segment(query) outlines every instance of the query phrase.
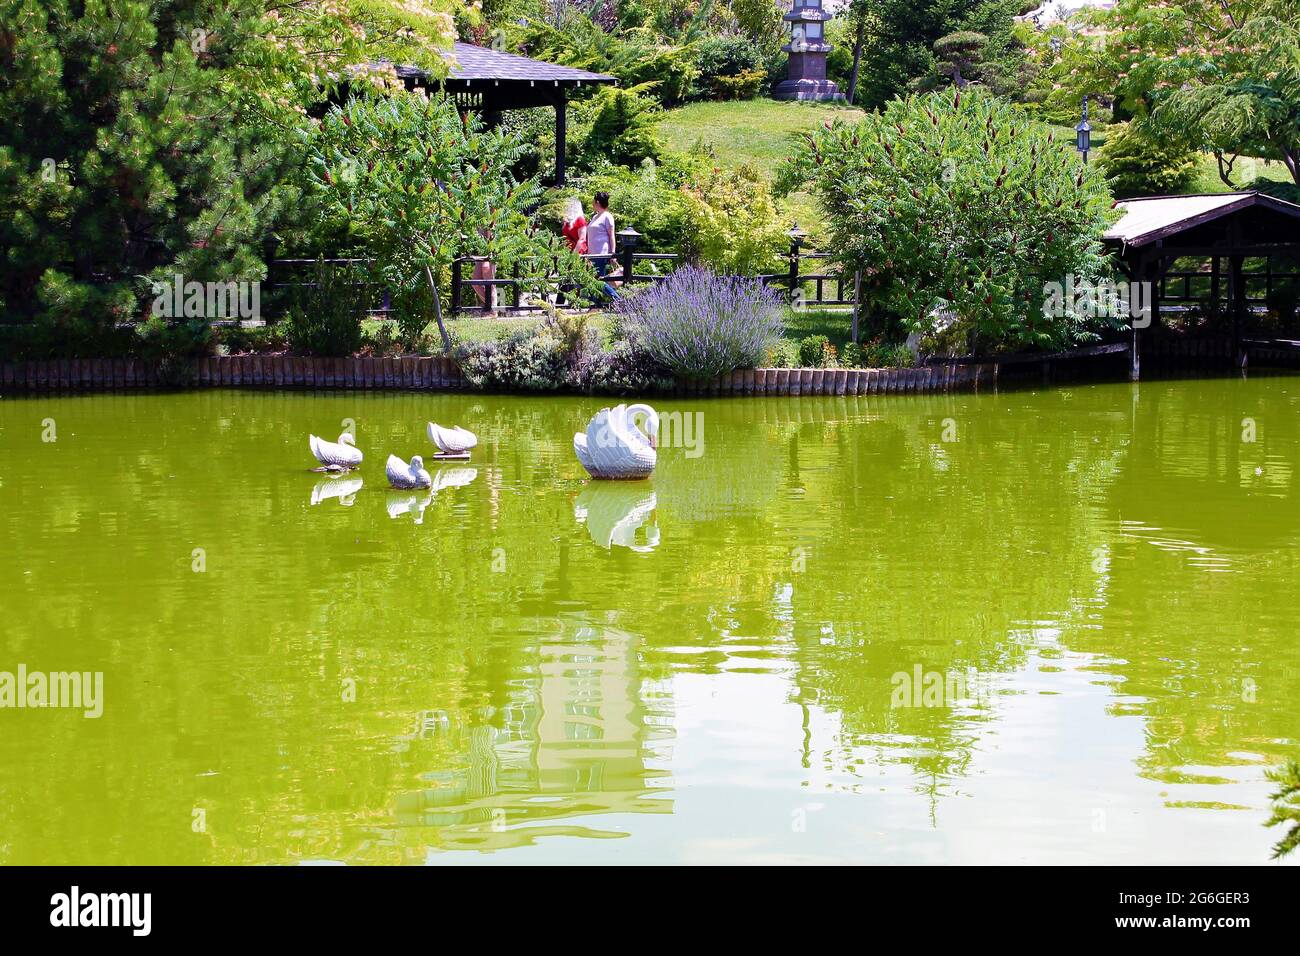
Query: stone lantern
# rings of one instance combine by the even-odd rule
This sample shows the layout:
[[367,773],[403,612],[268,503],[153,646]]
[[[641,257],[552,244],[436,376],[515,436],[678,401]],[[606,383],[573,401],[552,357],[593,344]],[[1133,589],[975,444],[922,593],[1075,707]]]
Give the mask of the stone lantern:
[[772,94],[778,100],[835,100],[843,98],[837,85],[827,79],[827,54],[831,48],[825,37],[825,28],[832,15],[822,8],[823,0],[793,0],[794,8],[782,18],[791,24],[791,40],[783,49],[789,53],[788,78],[777,85]]

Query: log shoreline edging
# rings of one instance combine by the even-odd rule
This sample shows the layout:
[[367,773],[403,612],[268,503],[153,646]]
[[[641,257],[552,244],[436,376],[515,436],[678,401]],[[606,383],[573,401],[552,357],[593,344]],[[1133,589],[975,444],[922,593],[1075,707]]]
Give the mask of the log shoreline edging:
[[[0,363],[0,392],[109,391],[142,388],[250,388],[383,389],[456,391],[470,388],[455,360],[440,356],[411,356],[392,358],[328,358],[273,355],[241,355],[198,358],[179,375],[165,373],[159,365],[139,359],[68,359]],[[708,380],[679,382],[674,395],[702,397],[898,394],[978,390],[994,386],[998,378],[998,365],[940,365],[894,369],[743,369]]]

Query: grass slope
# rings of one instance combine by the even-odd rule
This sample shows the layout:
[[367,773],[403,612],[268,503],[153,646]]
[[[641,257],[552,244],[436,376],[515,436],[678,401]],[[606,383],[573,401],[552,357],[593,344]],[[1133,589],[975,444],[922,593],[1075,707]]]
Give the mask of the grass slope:
[[664,113],[659,129],[672,149],[685,152],[700,142],[712,147],[719,161],[732,165],[750,164],[771,178],[780,161],[789,154],[791,136],[837,118],[853,121],[863,115],[861,110],[840,105],[791,102],[757,99],[752,101],[695,103]]

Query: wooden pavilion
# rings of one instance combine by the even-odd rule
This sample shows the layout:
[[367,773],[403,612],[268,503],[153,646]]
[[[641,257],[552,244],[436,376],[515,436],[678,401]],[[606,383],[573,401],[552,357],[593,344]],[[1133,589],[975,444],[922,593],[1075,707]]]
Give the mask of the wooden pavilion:
[[[1230,314],[1233,328],[1233,353],[1238,365],[1244,365],[1246,324],[1254,306],[1269,300],[1276,280],[1300,278],[1296,273],[1278,275],[1273,264],[1280,261],[1300,262],[1300,206],[1253,191],[1226,194],[1173,196],[1126,200],[1117,204],[1125,216],[1103,235],[1130,281],[1152,283],[1151,328],[1159,326],[1162,303],[1175,298],[1181,305],[1197,305],[1209,314]],[[1209,262],[1209,272],[1177,273],[1172,269],[1180,258]],[[1246,259],[1262,259],[1266,265],[1262,272],[1245,272]],[[1137,377],[1139,330],[1133,330],[1133,374]],[[1170,287],[1171,279],[1183,281],[1183,294],[1176,297]],[[1264,296],[1251,298],[1250,283],[1263,284]],[[1191,295],[1193,278],[1206,290],[1202,296]]]
[[446,79],[436,78],[414,67],[398,66],[395,71],[409,87],[424,86],[442,90],[452,97],[462,111],[479,111],[490,123],[505,110],[551,107],[555,112],[556,158],[556,183],[561,186],[565,181],[566,106],[570,92],[586,85],[614,84],[618,81],[614,77],[536,60],[457,41],[447,55],[451,71]]

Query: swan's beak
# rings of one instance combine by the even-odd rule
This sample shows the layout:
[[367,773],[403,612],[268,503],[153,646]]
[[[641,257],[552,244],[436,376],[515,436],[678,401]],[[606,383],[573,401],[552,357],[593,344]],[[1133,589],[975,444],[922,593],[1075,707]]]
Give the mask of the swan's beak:
[[649,442],[652,449],[657,449],[657,435],[651,435]]

